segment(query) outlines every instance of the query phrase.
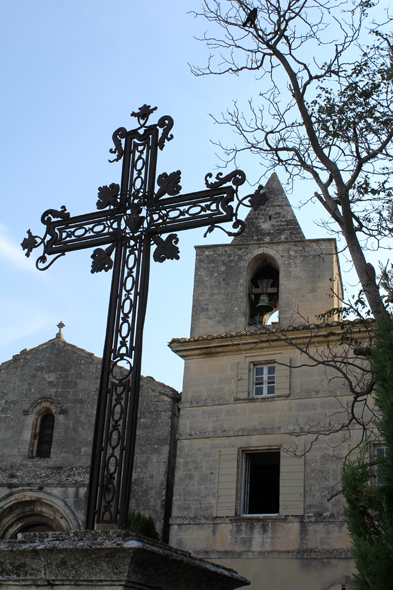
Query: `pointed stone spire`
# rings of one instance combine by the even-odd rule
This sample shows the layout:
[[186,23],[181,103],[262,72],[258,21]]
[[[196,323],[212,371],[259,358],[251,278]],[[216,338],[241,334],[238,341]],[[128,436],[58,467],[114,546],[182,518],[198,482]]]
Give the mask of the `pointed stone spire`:
[[268,197],[266,204],[260,204],[256,210],[250,210],[245,220],[246,228],[244,232],[240,235],[235,237],[232,242],[234,244],[260,242],[279,242],[305,239],[304,235],[286,195],[276,174],[273,173],[267,183],[263,191]]

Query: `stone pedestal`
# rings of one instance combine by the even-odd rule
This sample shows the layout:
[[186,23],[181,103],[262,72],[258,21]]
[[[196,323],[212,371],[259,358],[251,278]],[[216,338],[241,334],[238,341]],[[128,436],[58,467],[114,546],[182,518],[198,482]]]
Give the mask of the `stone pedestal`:
[[38,590],[40,586],[54,586],[60,590],[70,590],[75,587],[79,590],[90,590],[94,587],[103,590],[126,589],[147,590],[230,590],[249,585],[249,581],[231,570],[201,559],[194,558],[191,554],[125,531],[75,531],[68,533],[26,533],[18,535],[18,540],[0,541],[0,585],[3,590],[14,590],[18,588]]

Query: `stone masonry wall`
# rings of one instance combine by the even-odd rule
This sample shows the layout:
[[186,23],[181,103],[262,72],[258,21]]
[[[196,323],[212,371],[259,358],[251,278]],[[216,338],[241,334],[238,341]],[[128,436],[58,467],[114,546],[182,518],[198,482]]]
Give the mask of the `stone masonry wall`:
[[[0,366],[0,486],[0,519],[2,504],[8,503],[5,498],[24,489],[17,501],[27,501],[26,490],[35,490],[37,498],[45,492],[51,493],[72,510],[80,528],[84,526],[86,497],[101,359],[68,343],[61,338],[56,338],[29,351],[24,351]],[[167,497],[167,488],[172,486],[175,454],[173,431],[176,427],[179,394],[171,388],[150,378],[142,378],[138,428],[132,497],[132,507],[154,517],[159,534],[167,533],[167,524],[171,507]],[[54,433],[50,459],[31,458],[32,433],[37,412],[43,406],[49,406],[55,415]]]
[[[341,495],[330,498],[338,490],[343,456],[349,451],[349,443],[343,442],[344,434],[318,438],[317,433],[332,424],[338,424],[346,418],[344,409],[350,397],[344,383],[336,379],[330,382],[323,367],[306,367],[306,359],[296,350],[265,334],[260,339],[233,337],[225,340],[200,342],[200,349],[191,353],[192,342],[178,343],[178,351],[186,360],[185,375],[179,429],[175,488],[170,541],[175,547],[192,549],[195,555],[215,560],[230,567],[234,567],[252,581],[251,590],[268,589],[277,572],[289,584],[292,570],[297,572],[292,586],[282,582],[282,588],[314,588],[315,572],[320,571],[320,586],[336,578],[349,579],[352,563],[351,547],[344,521]],[[243,451],[286,448],[304,457],[304,494],[302,514],[254,516],[242,515]],[[236,391],[238,377],[237,366],[244,361],[262,363],[280,361],[281,357],[290,360],[290,381],[287,395],[268,398],[238,397]],[[223,516],[217,516],[219,464],[220,453],[236,448],[237,452],[236,492],[233,507]],[[359,438],[360,433],[355,428],[351,433],[351,444]],[[298,436],[309,429],[310,434]]]
[[292,242],[249,244],[237,244],[197,247],[191,332],[191,336],[211,335],[245,330],[248,325],[249,267],[257,257],[269,256],[275,260],[278,266],[280,275],[279,300],[279,321],[280,327],[303,323],[308,320],[312,323],[316,321],[316,315],[339,305],[338,301],[333,295],[333,291],[340,294],[341,284],[335,241],[330,239]]

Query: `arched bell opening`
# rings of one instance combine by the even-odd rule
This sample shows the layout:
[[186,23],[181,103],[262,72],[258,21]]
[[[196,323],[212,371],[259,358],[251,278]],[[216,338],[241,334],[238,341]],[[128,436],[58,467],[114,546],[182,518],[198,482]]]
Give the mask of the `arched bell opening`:
[[263,254],[257,257],[252,262],[249,269],[249,325],[267,325],[271,316],[275,315],[274,320],[278,320],[277,314],[279,307],[279,270],[277,262],[271,256]]

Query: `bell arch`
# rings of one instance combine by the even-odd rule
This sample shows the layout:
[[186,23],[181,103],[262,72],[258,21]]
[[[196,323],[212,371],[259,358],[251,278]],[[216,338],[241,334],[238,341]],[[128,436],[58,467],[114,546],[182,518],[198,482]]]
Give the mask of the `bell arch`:
[[248,321],[249,325],[267,324],[271,316],[279,310],[279,282],[280,269],[277,260],[271,255],[267,253],[260,253],[253,258],[250,263],[248,269]]

